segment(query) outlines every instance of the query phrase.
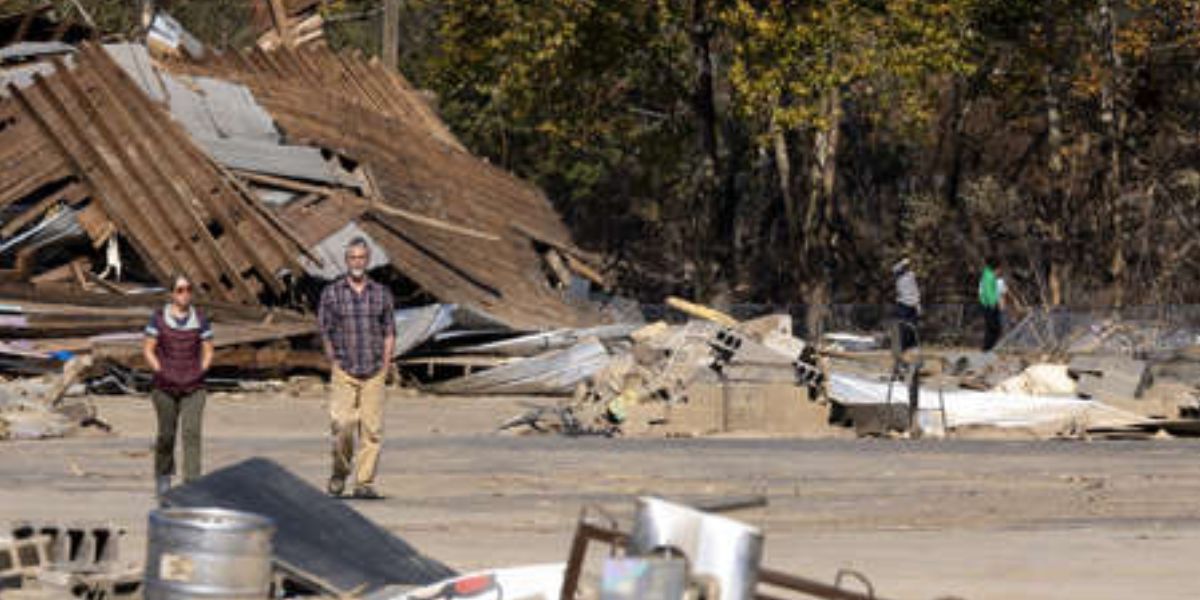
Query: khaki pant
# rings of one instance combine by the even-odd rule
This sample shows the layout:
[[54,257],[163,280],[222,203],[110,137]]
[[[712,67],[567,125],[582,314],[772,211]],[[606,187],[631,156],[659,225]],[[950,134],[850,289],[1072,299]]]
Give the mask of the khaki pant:
[[[374,484],[381,447],[383,428],[383,412],[385,369],[368,379],[359,379],[350,375],[335,365],[332,372],[330,413],[331,421],[333,469],[333,478],[345,481],[350,474],[352,457],[356,469],[353,480],[355,486]],[[354,450],[356,433],[360,444],[356,456]]]

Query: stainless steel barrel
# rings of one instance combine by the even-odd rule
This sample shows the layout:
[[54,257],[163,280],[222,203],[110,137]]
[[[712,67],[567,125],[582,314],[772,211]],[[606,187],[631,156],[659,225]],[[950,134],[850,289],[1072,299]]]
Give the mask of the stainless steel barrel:
[[737,521],[652,497],[640,497],[638,501],[636,517],[629,544],[629,551],[635,555],[653,554],[668,549],[680,551],[688,558],[692,573],[711,577],[719,586],[718,597],[722,600],[749,600],[755,597],[755,588],[762,555],[763,535],[758,529]]
[[243,600],[268,598],[271,578],[271,539],[275,528],[270,519],[255,514],[214,508],[178,508],[157,510],[150,512],[144,594],[146,600],[172,599]]

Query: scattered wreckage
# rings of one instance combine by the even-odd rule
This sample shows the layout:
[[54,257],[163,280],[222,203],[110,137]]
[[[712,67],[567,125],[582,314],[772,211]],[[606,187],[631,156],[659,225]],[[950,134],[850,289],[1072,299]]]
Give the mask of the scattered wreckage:
[[[881,598],[862,574],[845,571],[830,583],[770,569],[762,564],[766,536],[760,529],[718,513],[765,506],[765,497],[722,499],[696,507],[654,497],[637,497],[632,526],[624,527],[594,510],[582,512],[563,563],[501,568],[461,575],[364,517],[348,504],[329,497],[274,462],[258,458],[232,465],[171,490],[165,497],[166,506],[150,513],[144,565],[122,560],[119,550],[124,531],[109,523],[19,523],[0,539],[0,593],[17,598],[145,599],[196,597],[227,598],[327,597],[372,600],[447,600],[458,598],[578,599],[704,598],[710,600],[748,600],[786,594],[845,600]],[[607,549],[597,566],[596,545]]]
[[221,54],[205,48],[165,12],[147,14],[145,43],[98,43],[84,24],[55,25],[45,10],[0,17],[0,31],[13,32],[0,51],[0,373],[45,377],[0,398],[0,437],[52,435],[100,419],[74,392],[135,392],[145,387],[139,332],[151,311],[165,302],[163,284],[178,271],[192,276],[217,332],[212,385],[235,385],[249,377],[325,370],[311,308],[322,284],[339,275],[342,246],[356,235],[369,240],[375,273],[402,297],[395,360],[400,377],[432,394],[513,394],[556,397],[503,425],[573,434],[708,434],[746,429],[785,434],[811,425],[844,424],[865,435],[923,430],[928,434],[980,426],[1030,426],[1070,433],[1104,429],[1132,434],[1170,423],[1171,431],[1186,432],[1189,407],[1156,421],[1100,405],[1137,397],[1150,387],[1152,365],[1170,363],[1186,371],[1187,354],[1162,355],[1163,340],[1191,349],[1197,340],[1158,329],[1152,353],[1127,321],[1064,318],[1062,313],[1034,312],[1003,340],[1001,366],[1019,363],[1035,349],[1068,366],[1078,388],[1059,396],[997,389],[986,364],[930,355],[912,362],[883,355],[866,371],[845,366],[873,353],[874,337],[845,333],[808,341],[796,337],[788,314],[742,320],[677,298],[666,302],[688,320],[645,323],[639,305],[615,296],[598,258],[577,247],[543,192],[468,152],[418,91],[395,68],[324,47],[315,1],[256,2],[260,43],[253,51]]
[[[609,288],[595,257],[577,248],[543,192],[466,151],[429,105],[400,73],[375,61],[327,50],[311,32],[320,30],[314,2],[258,2],[269,13],[268,39],[252,52],[223,55],[205,48],[165,13],[148,14],[145,43],[95,43],[93,32],[79,24],[54,28],[48,10],[0,16],[0,30],[13,36],[0,50],[0,371],[13,376],[61,374],[62,386],[99,381],[126,392],[144,385],[138,334],[152,311],[166,302],[164,284],[176,273],[188,273],[216,328],[215,378],[324,370],[312,310],[321,285],[340,274],[343,245],[356,235],[368,239],[376,273],[409,303],[452,306],[456,321],[510,333],[618,324],[630,306],[592,292]],[[397,354],[425,341],[435,330],[416,329]],[[75,357],[89,357],[86,368],[64,373],[63,365]]]

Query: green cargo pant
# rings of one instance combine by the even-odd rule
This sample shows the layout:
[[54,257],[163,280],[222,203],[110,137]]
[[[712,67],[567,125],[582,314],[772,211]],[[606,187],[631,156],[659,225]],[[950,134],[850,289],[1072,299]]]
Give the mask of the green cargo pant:
[[174,451],[177,426],[181,421],[182,425],[181,437],[183,449],[184,481],[190,481],[199,477],[201,470],[201,450],[202,414],[206,397],[203,389],[180,396],[156,389],[150,394],[157,414],[158,431],[155,448],[155,475],[160,476],[169,476],[175,473],[175,455]]

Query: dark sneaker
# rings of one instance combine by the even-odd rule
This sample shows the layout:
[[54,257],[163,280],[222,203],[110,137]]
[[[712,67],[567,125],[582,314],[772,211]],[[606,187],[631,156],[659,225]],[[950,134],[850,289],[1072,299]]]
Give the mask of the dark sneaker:
[[341,496],[345,488],[345,480],[341,478],[331,477],[327,486],[327,491],[330,496],[336,497]]
[[356,499],[371,500],[380,500],[386,498],[373,487],[369,485],[356,486],[352,497]]

